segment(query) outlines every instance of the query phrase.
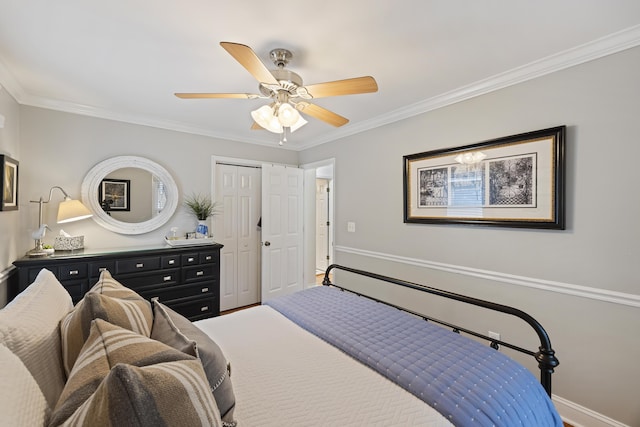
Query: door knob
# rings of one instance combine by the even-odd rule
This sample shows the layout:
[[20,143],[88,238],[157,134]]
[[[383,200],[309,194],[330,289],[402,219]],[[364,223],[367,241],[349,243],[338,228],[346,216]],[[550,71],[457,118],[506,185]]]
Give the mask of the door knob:
[[270,246],[271,243],[268,241],[267,241],[263,244],[266,246]]

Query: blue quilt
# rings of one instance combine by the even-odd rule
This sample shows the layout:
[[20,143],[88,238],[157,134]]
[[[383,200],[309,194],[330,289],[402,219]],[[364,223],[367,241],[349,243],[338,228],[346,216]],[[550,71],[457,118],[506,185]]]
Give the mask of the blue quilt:
[[528,369],[500,352],[482,344],[389,306],[334,288],[319,286],[271,300],[265,303],[302,327],[388,378],[430,405],[457,426],[525,426],[536,427],[555,426],[562,427],[562,422],[553,404],[538,381]]

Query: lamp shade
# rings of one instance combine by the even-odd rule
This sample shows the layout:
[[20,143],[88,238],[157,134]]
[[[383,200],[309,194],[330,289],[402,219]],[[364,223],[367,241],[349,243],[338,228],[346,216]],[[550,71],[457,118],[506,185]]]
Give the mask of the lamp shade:
[[75,221],[91,217],[92,213],[88,209],[87,207],[78,200],[75,200],[65,196],[65,200],[59,204],[57,219],[57,223],[66,223]]

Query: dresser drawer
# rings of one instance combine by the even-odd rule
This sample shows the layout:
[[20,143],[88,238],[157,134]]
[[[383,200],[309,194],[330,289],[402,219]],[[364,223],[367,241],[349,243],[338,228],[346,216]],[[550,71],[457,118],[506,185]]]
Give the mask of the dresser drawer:
[[81,279],[77,280],[73,280],[61,281],[61,283],[70,295],[72,299],[74,305],[79,301],[80,301],[89,288],[89,284],[88,279]]
[[186,283],[197,281],[205,279],[211,279],[214,274],[214,265],[200,265],[193,267],[183,268],[183,281]]
[[116,260],[116,274],[123,274],[136,272],[143,271],[156,270],[160,268],[161,261],[160,257],[145,257],[141,258],[135,258],[120,260]]
[[179,282],[180,276],[178,269],[166,269],[168,270],[163,270],[133,275],[121,275],[115,276],[115,279],[124,285],[136,291],[151,287],[163,287],[176,285]]
[[180,286],[172,286],[147,290],[139,292],[141,296],[150,300],[155,297],[159,298],[160,302],[164,303],[168,301],[177,300],[182,300],[207,297],[212,299],[214,296],[214,286],[217,286],[217,281],[211,283],[186,285]]
[[192,321],[219,315],[219,306],[217,301],[213,298],[206,298],[206,299],[183,301],[169,301],[165,304]]
[[182,264],[180,263],[181,257],[178,255],[171,255],[169,256],[165,256],[161,257],[161,264],[162,268],[173,268],[178,267]]
[[197,253],[191,253],[187,254],[183,254],[181,258],[183,266],[196,265],[200,263],[199,254]]
[[[44,267],[28,268],[27,273],[27,285],[33,283],[40,271],[44,268],[50,271],[57,277],[58,277],[58,268],[55,266],[48,266]],[[24,288],[20,289],[23,290]]]
[[88,277],[88,267],[86,263],[76,263],[72,264],[59,265],[58,269],[58,273],[57,278],[62,282],[71,279],[84,279]]
[[115,265],[115,261],[102,260],[104,261],[95,261],[89,263],[89,278],[98,278],[103,270],[108,270],[113,276],[116,272]]
[[207,252],[203,252],[199,253],[199,260],[201,264],[212,263],[218,262],[217,261],[216,251],[207,251]]

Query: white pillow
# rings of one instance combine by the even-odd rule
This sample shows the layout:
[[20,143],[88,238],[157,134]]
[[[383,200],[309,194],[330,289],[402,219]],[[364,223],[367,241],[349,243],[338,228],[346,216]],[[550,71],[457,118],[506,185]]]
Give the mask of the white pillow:
[[43,426],[48,423],[50,412],[44,396],[35,380],[19,358],[3,345],[0,343],[0,364],[2,371],[2,385],[0,389],[0,412],[3,425],[12,426]]
[[65,377],[62,367],[61,346],[59,325],[61,318],[67,314],[73,307],[72,300],[69,294],[49,270],[41,270],[33,283],[0,311],[0,341],[20,359],[38,384],[48,404],[49,408],[53,409],[64,387]]

